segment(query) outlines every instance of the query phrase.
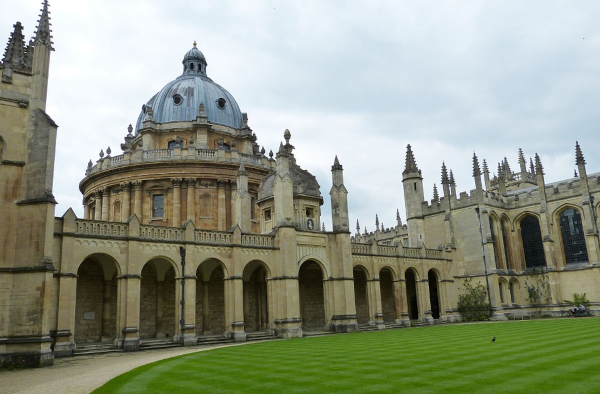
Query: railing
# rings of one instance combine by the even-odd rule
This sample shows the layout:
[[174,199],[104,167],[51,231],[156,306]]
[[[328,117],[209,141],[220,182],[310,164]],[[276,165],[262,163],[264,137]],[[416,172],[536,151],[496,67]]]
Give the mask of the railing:
[[352,253],[355,254],[371,254],[371,244],[369,244],[351,243],[352,249]]
[[143,224],[140,228],[140,238],[147,240],[154,240],[177,241],[183,241],[183,229],[163,227],[145,226]]
[[200,243],[211,244],[226,245],[231,244],[231,233],[219,232],[200,230],[196,230],[194,236],[194,241]]
[[120,223],[104,222],[81,220],[76,220],[76,229],[75,234],[80,235],[108,236],[117,237],[126,237],[128,234],[128,225],[124,223]]
[[430,249],[426,249],[426,257],[429,258],[442,258],[442,251],[440,250]]
[[217,151],[215,150],[201,149],[197,149],[196,151],[196,155],[197,157],[206,158],[215,158],[217,154]]
[[250,246],[269,247],[273,247],[273,241],[274,237],[266,235],[258,235],[242,234],[242,245]]
[[378,245],[378,251],[380,255],[391,256],[397,256],[398,254],[398,250],[397,248],[392,246],[388,246]]
[[421,249],[419,248],[410,248],[406,247],[402,250],[404,251],[404,256],[409,257],[420,257],[421,255]]
[[144,156],[144,158],[168,158],[172,156],[173,151],[169,149],[161,149],[157,150],[151,150],[145,151],[143,152]]
[[123,163],[124,159],[124,155],[120,155],[111,158],[111,165],[118,165],[122,163]]
[[258,165],[260,162],[259,158],[255,156],[245,154],[241,154],[241,152],[239,155],[242,161],[245,162]]

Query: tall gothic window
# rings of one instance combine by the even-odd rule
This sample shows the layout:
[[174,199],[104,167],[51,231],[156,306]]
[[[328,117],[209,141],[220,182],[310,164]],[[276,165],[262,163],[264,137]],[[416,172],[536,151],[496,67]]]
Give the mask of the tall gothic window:
[[583,229],[581,215],[579,211],[571,208],[567,208],[560,214],[559,218],[563,245],[566,262],[568,264],[584,262],[588,262],[588,256]]
[[533,216],[529,215],[522,219],[520,224],[521,228],[521,235],[524,255],[525,257],[526,268],[537,268],[546,266],[544,251],[539,220]]
[[512,268],[511,265],[510,255],[509,250],[509,234],[507,228],[506,220],[502,219],[500,223],[501,227],[502,236],[503,242],[504,253],[506,264],[506,269],[508,269]]
[[490,232],[493,244],[495,268],[497,269],[502,268],[501,265],[501,260],[499,244],[499,240],[496,234],[494,229],[496,220],[490,217],[489,223],[490,225]]

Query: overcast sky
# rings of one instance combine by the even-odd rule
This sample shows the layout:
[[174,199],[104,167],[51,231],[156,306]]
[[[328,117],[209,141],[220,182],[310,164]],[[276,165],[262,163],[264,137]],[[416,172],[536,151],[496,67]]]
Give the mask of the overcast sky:
[[[387,228],[395,224],[396,208],[405,220],[401,181],[407,143],[412,145],[417,164],[423,173],[426,199],[431,199],[434,183],[441,192],[440,169],[443,161],[454,171],[458,191],[473,190],[472,165],[473,151],[494,170],[505,156],[514,170],[518,168],[518,149],[522,147],[527,160],[538,152],[545,169],[547,183],[573,177],[575,141],[579,141],[587,162],[587,173],[600,172],[600,139],[600,43],[599,28],[600,1],[322,1],[253,1],[49,0],[55,50],[52,54],[47,112],[59,124],[54,189],[59,217],[71,206],[80,218],[83,211],[78,185],[90,160],[97,161],[99,151],[110,146],[117,156],[130,123],[135,124],[142,104],[182,72],[182,58],[196,40],[208,63],[207,75],[234,95],[262,147],[276,151],[286,129],[290,130],[298,164],[317,176],[325,202],[322,220],[331,230],[330,204],[331,168],[336,154],[344,168],[344,181],[349,193],[351,230],[359,218],[362,229],[374,230],[376,213]],[[0,14],[0,35],[4,47],[16,21],[22,21],[26,37],[33,36],[41,0],[7,1]]]

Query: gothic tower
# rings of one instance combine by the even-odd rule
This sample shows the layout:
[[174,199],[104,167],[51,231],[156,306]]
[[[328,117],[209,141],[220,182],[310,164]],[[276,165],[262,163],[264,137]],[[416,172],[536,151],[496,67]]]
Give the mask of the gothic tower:
[[336,155],[332,169],[332,187],[330,193],[331,198],[332,216],[333,232],[349,232],[349,225],[348,210],[347,195],[348,193],[343,183],[343,168],[340,164]]
[[420,247],[425,241],[423,217],[422,208],[422,204],[424,200],[423,183],[421,173],[416,164],[410,144],[407,147],[405,168],[402,174],[403,176],[404,196],[409,236],[409,246],[414,247]]

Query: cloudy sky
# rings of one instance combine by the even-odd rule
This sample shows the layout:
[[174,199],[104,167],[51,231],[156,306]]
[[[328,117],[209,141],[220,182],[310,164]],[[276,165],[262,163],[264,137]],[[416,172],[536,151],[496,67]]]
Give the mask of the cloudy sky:
[[[454,172],[459,192],[473,189],[472,154],[487,160],[492,171],[505,156],[516,170],[519,147],[528,159],[538,153],[545,168],[547,183],[573,177],[575,140],[581,144],[589,173],[600,171],[600,138],[600,40],[598,20],[600,2],[594,1],[322,1],[251,1],[49,0],[56,51],[52,54],[47,112],[59,126],[54,192],[59,204],[55,216],[61,216],[71,206],[80,218],[83,212],[78,184],[90,159],[97,161],[99,151],[110,146],[116,156],[130,123],[135,123],[142,104],[182,72],[181,60],[196,39],[208,62],[207,74],[234,96],[263,147],[276,150],[286,128],[291,131],[297,162],[317,176],[325,202],[322,219],[331,230],[329,203],[330,170],[336,154],[344,168],[345,185],[349,192],[351,229],[359,218],[362,229],[374,230],[375,213],[387,228],[395,224],[396,208],[405,219],[401,180],[407,143],[412,145],[416,160],[423,173],[426,198],[431,200],[434,182],[440,188],[440,168],[443,160]],[[6,43],[16,21],[23,22],[26,36],[33,36],[41,0],[9,1],[0,14],[0,37]]]

